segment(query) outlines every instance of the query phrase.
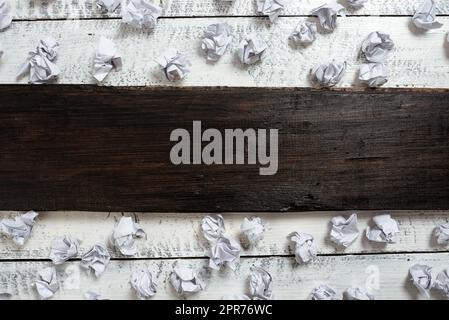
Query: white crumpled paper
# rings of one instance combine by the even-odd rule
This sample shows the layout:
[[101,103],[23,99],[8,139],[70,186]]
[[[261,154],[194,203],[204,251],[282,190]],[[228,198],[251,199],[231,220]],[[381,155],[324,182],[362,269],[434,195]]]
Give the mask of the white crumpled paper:
[[95,55],[94,62],[94,69],[93,76],[98,82],[102,82],[111,71],[113,69],[119,71],[122,67],[122,60],[120,54],[119,54],[113,41],[104,37],[101,37],[98,42]]
[[373,221],[375,225],[371,228],[367,226],[366,233],[366,237],[371,241],[377,242],[392,243],[396,242],[394,238],[395,234],[399,232],[399,229],[397,221],[391,218],[390,214],[383,214],[385,215],[380,215],[373,217]]
[[256,33],[251,33],[244,38],[240,43],[237,50],[237,55],[242,63],[247,65],[256,63],[256,62],[260,61],[263,54],[268,47],[265,41],[259,38]]
[[143,28],[154,29],[157,23],[158,18],[163,15],[164,11],[162,8],[149,2],[145,0],[130,0],[128,4],[122,7],[122,22],[136,28]]
[[327,285],[321,285],[318,287],[313,289],[311,293],[310,294],[310,299],[313,300],[340,300],[335,290]]
[[120,253],[126,256],[133,256],[137,254],[137,250],[135,246],[135,239],[144,237],[145,233],[139,224],[135,223],[131,217],[122,217],[119,221],[115,226],[110,236],[109,241],[112,246],[120,251]]
[[434,232],[436,239],[437,243],[441,245],[448,245],[449,243],[449,223],[443,223],[445,224],[440,224],[435,228]]
[[41,298],[42,299],[48,299],[52,297],[59,288],[59,284],[58,282],[57,275],[55,267],[49,267],[41,270],[38,274],[37,281],[36,279],[35,286],[37,291]]
[[51,245],[51,249],[49,257],[55,265],[59,265],[63,263],[71,258],[75,258],[79,252],[79,248],[80,240],[69,236],[64,236],[62,237],[58,237],[53,240]]
[[201,228],[203,232],[204,237],[209,241],[215,241],[219,239],[225,232],[224,221],[222,216],[218,214],[217,215],[211,216],[207,216],[203,218],[201,224]]
[[3,234],[4,232],[8,237],[12,238],[15,243],[22,246],[30,237],[33,227],[35,223],[35,220],[38,216],[38,212],[30,211],[24,214],[20,214],[13,219],[15,220],[9,219],[1,219],[0,223]]
[[162,68],[166,76],[169,81],[175,81],[184,79],[187,74],[190,73],[189,67],[191,66],[191,63],[182,53],[175,49],[168,49],[157,61]]
[[373,295],[365,289],[360,287],[351,287],[346,290],[343,294],[343,295],[346,300],[375,300],[374,295]]
[[221,300],[252,300],[247,295],[241,294],[230,294],[222,296]]
[[29,73],[29,82],[33,84],[41,84],[54,81],[60,75],[60,70],[54,62],[57,56],[57,52],[59,45],[53,37],[45,37],[40,40],[38,45],[34,51],[29,52],[27,59],[20,68],[17,77],[19,78]]
[[231,31],[230,27],[227,23],[223,22],[224,23],[217,23],[209,25],[204,32],[204,35],[202,40],[201,45],[202,50],[206,53],[207,59],[209,61],[215,62],[219,60],[225,53],[228,47],[232,40]]
[[378,87],[384,85],[388,80],[388,76],[389,72],[387,66],[383,63],[365,63],[360,66],[359,75],[359,80],[365,83],[370,87]]
[[361,50],[365,58],[370,62],[384,62],[388,57],[388,56],[395,46],[393,42],[388,34],[376,31],[377,32],[371,32],[363,41],[361,46]]
[[252,245],[256,245],[258,241],[262,240],[263,239],[266,228],[266,223],[261,218],[257,217],[251,217],[249,218],[245,217],[241,225],[241,230],[242,232],[250,243]]
[[293,232],[287,236],[295,245],[295,258],[296,262],[300,264],[303,263],[307,263],[311,261],[316,257],[317,253],[316,247],[314,242],[314,238],[309,234],[296,232]]
[[100,294],[93,291],[88,291],[84,294],[84,298],[87,300],[110,300],[106,298],[105,298]]
[[327,3],[313,10],[312,10],[311,14],[318,17],[320,26],[324,29],[328,31],[333,31],[336,27],[337,15],[344,16],[346,15],[346,9],[341,5],[335,2],[331,2],[333,3],[327,4]]
[[205,289],[205,283],[201,278],[197,270],[191,266],[175,266],[170,276],[170,281],[172,285],[175,290],[179,295],[183,295],[187,293],[195,293]]
[[342,78],[346,70],[346,66],[347,66],[346,62],[338,63],[334,60],[327,64],[318,65],[311,69],[310,76],[312,83],[318,86],[325,87],[331,87],[336,85]]
[[347,247],[353,243],[357,238],[359,234],[359,231],[357,227],[357,214],[353,213],[347,220],[342,216],[333,217],[331,221],[332,227],[330,234],[330,239],[335,243],[341,246]]
[[273,292],[272,291],[272,276],[267,271],[262,268],[258,267],[252,267],[249,277],[249,283],[251,295],[253,299],[258,300],[268,300],[272,299]]
[[441,294],[445,296],[449,299],[449,269],[444,270],[438,274],[433,285],[433,289],[434,288],[440,292]]
[[289,40],[293,42],[293,43],[297,45],[302,44],[309,44],[315,41],[316,39],[317,28],[316,23],[310,22],[300,22],[296,27],[289,37]]
[[153,281],[153,277],[151,272],[141,270],[143,271],[134,271],[131,276],[131,285],[135,291],[139,299],[147,299],[152,297],[156,294],[157,288],[157,284]]
[[4,0],[0,0],[0,31],[5,29],[9,27],[11,25],[13,17],[10,4],[6,1]]
[[367,0],[347,0],[348,3],[351,7],[356,8],[360,8],[369,1]]
[[213,269],[218,270],[222,267],[226,265],[233,270],[235,270],[240,260],[241,247],[239,243],[226,235],[222,235],[217,241],[212,244],[210,249],[206,253],[210,258],[209,263],[209,267]]
[[257,13],[269,16],[270,21],[273,22],[278,18],[281,13],[289,3],[291,1],[289,0],[257,0]]
[[87,252],[81,257],[81,266],[86,269],[89,273],[93,271],[96,277],[99,277],[105,270],[110,260],[110,255],[107,249],[99,244],[95,245]]
[[97,6],[102,13],[111,13],[115,11],[121,3],[121,0],[97,0],[96,2]]
[[429,30],[439,28],[444,24],[439,23],[436,19],[436,14],[440,12],[434,0],[424,0],[420,7],[416,10],[414,15],[412,18],[414,25],[418,28]]
[[417,289],[418,289],[420,293],[427,297],[429,297],[429,291],[432,287],[432,278],[431,274],[432,268],[426,265],[416,264],[414,266],[410,267],[409,271],[411,278],[412,282]]

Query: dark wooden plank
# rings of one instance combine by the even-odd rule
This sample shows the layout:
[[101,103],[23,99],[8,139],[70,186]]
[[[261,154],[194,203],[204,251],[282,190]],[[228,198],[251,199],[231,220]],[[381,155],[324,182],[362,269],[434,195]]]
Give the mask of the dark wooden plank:
[[[382,91],[355,92],[281,89],[229,88],[158,89],[140,88],[107,88],[67,86],[1,86],[0,91],[0,209],[126,211],[264,211],[364,209],[449,209],[449,92]],[[201,120],[204,128],[268,128],[279,128],[279,172],[272,176],[260,176],[258,165],[173,165],[168,157],[174,143],[169,140],[170,132],[177,128],[191,129],[193,120]]]

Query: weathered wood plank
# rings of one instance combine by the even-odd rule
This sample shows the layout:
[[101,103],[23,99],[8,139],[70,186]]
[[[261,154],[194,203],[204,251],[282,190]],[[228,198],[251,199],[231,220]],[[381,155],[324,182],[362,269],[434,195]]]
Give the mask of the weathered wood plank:
[[[345,19],[340,19],[338,28],[332,33],[319,36],[313,45],[303,49],[291,47],[287,38],[301,18],[282,18],[274,26],[262,18],[192,19],[163,19],[153,33],[145,32],[122,26],[118,20],[60,21],[14,22],[10,29],[0,33],[0,41],[5,51],[0,63],[0,84],[17,83],[16,75],[28,52],[33,48],[40,37],[44,35],[54,36],[60,43],[60,52],[57,62],[62,72],[58,83],[65,84],[80,84],[95,83],[91,73],[96,42],[101,35],[114,38],[123,57],[123,71],[110,73],[104,85],[125,86],[217,86],[310,87],[308,76],[310,69],[316,64],[330,61],[333,58],[349,63],[347,71],[338,87],[363,87],[356,79],[359,67],[362,61],[359,57],[359,45],[368,33],[380,29],[389,32],[397,47],[389,60],[390,78],[385,87],[410,87],[447,88],[449,83],[449,48],[444,45],[446,29],[442,28],[419,34],[410,28],[410,19],[406,17],[367,17],[362,19],[350,17]],[[208,64],[199,49],[201,36],[207,24],[220,20],[228,21],[234,31],[234,38],[227,54],[216,64]],[[175,47],[186,54],[192,62],[191,72],[183,82],[169,83],[155,61],[168,47]],[[234,54],[239,42],[245,34],[253,31],[257,32],[269,45],[262,62],[246,68],[241,66]],[[441,22],[449,26],[449,17],[441,17]],[[19,82],[26,83],[28,79],[22,78]]]
[[[306,299],[313,288],[325,282],[340,292],[353,285],[370,285],[374,288],[378,285],[374,293],[377,299],[418,299],[417,289],[413,287],[409,279],[408,268],[416,263],[423,263],[432,266],[434,275],[446,268],[449,254],[441,253],[439,254],[415,254],[321,257],[311,264],[304,266],[296,266],[292,257],[278,257],[242,259],[241,264],[236,271],[225,270],[221,272],[207,270],[207,260],[200,259],[193,260],[185,259],[181,261],[201,268],[207,284],[206,291],[187,297],[191,299],[220,299],[224,294],[247,293],[247,277],[253,265],[263,267],[273,275],[273,290],[275,299]],[[129,284],[131,272],[146,269],[152,271],[158,284],[158,292],[153,299],[178,299],[168,280],[176,260],[136,261],[122,260],[124,261],[112,261],[100,279],[95,279],[79,269],[79,262],[69,262],[60,267],[59,275],[61,288],[53,299],[83,299],[83,294],[89,290],[94,290],[111,299],[137,299]],[[0,262],[0,286],[10,291],[13,295],[12,299],[36,299],[37,295],[33,286],[37,271],[51,264],[47,262]],[[442,298],[437,293],[432,298]]]
[[[381,212],[364,212],[358,212],[360,236],[348,249],[342,251],[329,241],[330,218],[339,214],[348,215],[352,212],[286,213],[263,213],[259,215],[269,224],[264,238],[254,247],[248,247],[240,233],[240,225],[244,217],[251,214],[243,213],[224,214],[226,230],[233,237],[240,240],[244,248],[241,256],[255,256],[288,255],[293,254],[286,236],[293,231],[307,232],[314,235],[319,254],[324,255],[332,254],[418,252],[439,252],[448,251],[448,247],[436,245],[433,235],[434,226],[449,221],[448,211],[392,211],[392,216],[398,221],[400,228],[396,243],[385,246],[366,241],[364,232],[372,216]],[[96,243],[106,245],[114,224],[123,214],[117,213],[82,212],[42,212],[29,240],[23,247],[19,247],[11,240],[4,238],[0,241],[0,259],[47,259],[50,251],[50,243],[53,238],[67,234],[82,239],[81,248],[83,252]],[[147,238],[135,241],[138,251],[136,258],[161,258],[204,257],[209,245],[202,235],[200,228],[201,219],[207,214],[198,214],[186,213],[182,214],[170,213],[156,214],[126,213],[127,217],[133,215],[147,233]],[[0,218],[13,218],[17,212],[1,212]],[[112,256],[117,258],[123,256],[111,250]]]
[[[102,14],[97,8],[95,4],[97,0],[8,0],[15,9],[17,19],[66,19],[120,17],[120,9],[112,14]],[[188,16],[194,17],[203,16],[252,16],[257,15],[255,1],[251,0],[237,0],[233,3],[229,3],[213,0],[156,0],[152,3],[157,3],[166,10],[165,16],[171,17]],[[349,10],[349,14],[354,15],[410,15],[414,13],[415,7],[421,3],[421,0],[371,0],[362,8],[358,10]],[[293,0],[282,15],[308,15],[311,10],[323,4],[325,0]],[[439,1],[439,5],[441,9],[441,14],[449,14],[449,3],[446,1]]]
[[[165,212],[342,210],[355,209],[449,209],[449,147],[449,93],[401,92],[343,92],[310,90],[237,88],[187,89],[162,88],[156,89],[37,86],[2,86],[0,90],[2,101],[0,108],[2,154],[0,158],[0,208],[7,210],[69,210]],[[271,160],[272,164],[279,161],[276,175],[259,175],[262,164],[218,165],[174,165],[170,160],[171,149],[176,143],[170,141],[171,132],[180,127],[191,132],[193,120],[202,120],[202,129],[215,128],[222,132],[226,129],[279,129],[279,158]],[[218,148],[225,154],[224,147]]]

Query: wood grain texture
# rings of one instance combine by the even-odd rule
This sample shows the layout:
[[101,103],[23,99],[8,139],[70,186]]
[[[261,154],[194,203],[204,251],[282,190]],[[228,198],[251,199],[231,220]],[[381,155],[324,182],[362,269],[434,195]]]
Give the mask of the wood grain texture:
[[[68,19],[91,18],[114,18],[120,16],[120,9],[111,14],[102,14],[96,7],[96,0],[10,0],[11,5],[15,8],[15,15],[16,19]],[[256,0],[237,0],[231,3],[214,0],[156,0],[151,2],[158,4],[165,9],[165,17],[232,16],[256,16]],[[339,2],[348,7],[350,15],[412,15],[416,7],[420,4],[420,0],[370,0],[363,8],[356,10],[351,10],[343,0]],[[311,10],[323,4],[326,1],[320,0],[292,0],[282,15],[309,15]],[[449,3],[446,1],[439,1],[439,5],[441,10],[441,14],[449,14]]]
[[[158,292],[153,299],[180,299],[173,291],[168,279],[173,267],[177,263],[189,264],[200,268],[207,285],[206,291],[193,295],[189,295],[187,299],[220,299],[224,294],[248,293],[247,279],[252,265],[261,266],[273,275],[273,293],[275,299],[306,299],[313,288],[325,283],[333,287],[340,292],[353,285],[378,284],[378,288],[374,292],[377,299],[418,299],[417,289],[412,286],[408,272],[409,267],[417,263],[427,264],[433,267],[433,276],[447,267],[449,253],[417,254],[319,257],[316,261],[304,266],[297,266],[292,257],[245,258],[241,260],[241,264],[235,272],[225,268],[222,272],[208,270],[206,259],[185,259],[181,261],[169,260],[145,261],[116,260],[111,262],[105,272],[99,279],[95,279],[80,269],[77,261],[66,263],[59,268],[60,289],[53,299],[83,299],[83,294],[89,290],[94,290],[111,299],[136,299],[129,282],[132,271],[147,270],[152,271],[158,284]],[[42,268],[50,266],[50,262],[0,262],[0,286],[13,294],[13,299],[36,299],[37,295],[34,286],[35,274]],[[443,298],[437,294],[432,294],[432,298]]]
[[[365,87],[357,81],[358,68],[363,62],[359,55],[360,44],[369,33],[378,30],[383,30],[391,34],[397,48],[388,61],[391,76],[385,87],[412,87],[447,88],[449,84],[449,48],[445,43],[446,28],[419,33],[411,27],[409,17],[368,17],[362,18],[349,17],[339,20],[337,29],[333,33],[320,35],[314,44],[306,48],[296,48],[289,45],[288,36],[302,18],[281,18],[274,26],[262,18],[208,18],[170,19],[162,20],[154,32],[139,31],[122,25],[119,20],[42,21],[14,22],[10,29],[0,33],[0,41],[5,51],[0,63],[0,84],[27,83],[27,78],[16,79],[17,72],[29,52],[41,37],[49,34],[58,40],[60,47],[57,63],[62,72],[58,84],[89,84],[95,82],[91,74],[96,43],[99,37],[103,35],[114,39],[123,58],[123,71],[111,73],[104,84],[114,86],[234,86],[283,87],[310,87],[309,74],[311,68],[317,64],[328,62],[334,58],[348,63],[347,72],[337,87]],[[232,26],[234,38],[226,55],[217,64],[208,64],[199,48],[204,28],[211,22],[226,21]],[[184,81],[172,83],[166,79],[155,61],[168,47],[175,47],[185,54],[192,62],[191,72]],[[249,32],[257,32],[269,45],[261,63],[243,68],[234,54],[241,39]],[[449,17],[441,17],[442,24],[449,25]]]
[[[41,212],[30,239],[23,247],[19,247],[11,240],[3,237],[0,242],[0,260],[36,260],[47,259],[50,251],[51,239],[64,235],[71,235],[82,240],[81,251],[86,252],[94,244],[107,245],[109,237],[115,223],[122,215],[134,217],[146,232],[147,238],[136,240],[138,253],[135,259],[182,258],[189,257],[194,258],[205,257],[205,251],[209,248],[209,244],[204,238],[200,229],[201,219],[207,214],[182,213],[155,213],[151,214],[135,213],[67,212]],[[364,232],[373,215],[385,212],[358,212],[360,236],[350,247],[344,250],[335,246],[329,239],[330,223],[331,218],[337,215],[348,215],[352,212],[331,212],[265,213],[257,214],[267,222],[268,226],[264,238],[255,247],[249,246],[241,234],[240,227],[243,218],[251,214],[239,213],[224,214],[226,230],[234,239],[238,239],[244,249],[241,256],[266,256],[293,255],[287,236],[292,231],[301,231],[313,235],[320,255],[338,255],[379,253],[448,252],[449,248],[436,244],[433,234],[436,225],[449,221],[448,211],[396,211],[390,212],[398,222],[400,229],[396,243],[387,245],[372,243],[365,238]],[[18,212],[1,212],[0,218],[13,218]],[[124,258],[111,248],[111,255],[115,258]]]
[[[449,205],[449,107],[449,93],[391,92],[346,92],[280,89],[157,89],[33,86],[3,86],[0,91],[3,101],[0,110],[2,154],[0,158],[0,208],[7,210],[69,210],[165,212],[342,210],[349,209],[447,209]],[[279,130],[279,172],[272,176],[259,176],[260,165],[173,165],[170,160],[170,150],[175,143],[170,141],[170,133],[179,127],[191,131],[193,120],[202,120],[203,128],[230,129],[262,128]]]

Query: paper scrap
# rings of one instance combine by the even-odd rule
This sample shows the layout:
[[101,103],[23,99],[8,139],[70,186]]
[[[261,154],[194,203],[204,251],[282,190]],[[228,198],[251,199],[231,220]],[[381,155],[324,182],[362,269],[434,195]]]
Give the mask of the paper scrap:
[[228,236],[223,234],[216,242],[212,244],[211,248],[208,250],[207,254],[210,258],[209,263],[209,267],[213,269],[218,270],[222,267],[227,265],[233,270],[235,270],[240,260],[241,247],[240,244]]
[[418,289],[420,293],[427,297],[429,297],[429,291],[432,287],[432,279],[431,272],[432,268],[426,265],[416,264],[414,266],[410,267],[409,272],[410,273],[412,282],[417,289]]
[[209,61],[216,62],[224,55],[228,47],[232,40],[231,31],[230,26],[225,22],[223,23],[217,23],[209,25],[204,32],[204,36],[201,43],[201,47],[204,52],[206,52],[208,62]]
[[50,37],[45,37],[40,40],[39,41],[38,45],[34,51],[29,52],[27,59],[20,68],[17,77],[19,78],[29,73],[29,82],[33,84],[39,84],[48,83],[56,80],[60,73],[58,66],[54,62],[57,56],[57,52],[59,45],[57,41]]
[[346,66],[347,66],[346,62],[339,63],[334,60],[332,62],[325,64],[321,64],[316,66],[312,68],[310,74],[312,83],[318,86],[327,87],[331,87],[336,85],[342,78],[346,70]]
[[307,263],[313,260],[317,256],[317,252],[313,236],[309,235],[310,234],[295,232],[293,232],[287,236],[295,245],[295,258],[296,262],[300,264],[303,263]]
[[371,241],[377,242],[394,243],[396,239],[394,238],[395,234],[399,232],[398,222],[390,217],[392,216],[388,214],[383,214],[385,215],[380,215],[373,217],[373,221],[375,225],[373,228],[367,227],[366,232],[366,237]]
[[105,13],[111,13],[115,11],[121,3],[121,0],[97,0],[96,4],[100,11],[100,12]]
[[435,0],[424,0],[420,7],[416,10],[414,15],[412,18],[414,25],[418,28],[429,30],[439,28],[444,24],[439,23],[436,19],[436,14],[440,12],[440,11],[436,4]]
[[205,289],[205,284],[201,278],[198,271],[191,266],[175,266],[170,276],[170,281],[172,285],[175,290],[179,295],[183,295],[187,293],[195,293]]
[[113,41],[104,37],[100,37],[97,45],[96,50],[94,61],[94,69],[93,76],[98,82],[102,82],[111,71],[113,68],[117,71],[121,70],[122,66],[122,60],[120,54],[119,54]]
[[36,221],[35,221],[39,214],[34,211],[30,211],[24,214],[20,214],[13,219],[15,220],[9,219],[1,219],[0,223],[3,234],[4,232],[8,237],[12,238],[15,243],[21,246],[29,239],[34,225]]
[[388,34],[376,31],[377,32],[371,32],[363,41],[361,46],[361,50],[366,59],[370,62],[384,62],[388,57],[395,47],[393,42]]
[[343,294],[344,298],[347,300],[375,300],[374,295],[369,292],[364,288],[358,287],[351,287],[346,290]]
[[449,269],[445,269],[437,275],[433,287],[437,290],[443,295],[449,298]]
[[137,254],[137,250],[135,246],[135,238],[142,238],[146,235],[144,231],[139,224],[135,223],[131,217],[122,217],[119,221],[115,226],[110,236],[109,241],[112,246],[120,251],[121,254],[127,256],[133,256]]
[[251,217],[249,218],[245,217],[241,225],[241,230],[250,243],[252,245],[256,245],[259,241],[263,239],[266,228],[266,223],[261,218],[257,217]]
[[289,37],[290,40],[297,45],[302,44],[309,44],[315,41],[316,39],[317,27],[316,23],[310,22],[301,22],[303,23],[299,23]]
[[226,295],[222,296],[221,300],[251,300],[247,295],[241,294],[228,294],[230,295]]
[[140,271],[134,271],[131,276],[131,285],[135,291],[139,299],[147,299],[152,297],[156,294],[157,288],[157,284],[153,280],[153,276],[151,272],[142,270]]
[[163,15],[164,11],[161,7],[148,2],[145,0],[130,0],[128,4],[122,7],[122,22],[136,28],[143,28],[154,29],[157,23],[158,18]]
[[270,21],[273,22],[278,18],[281,13],[289,3],[291,1],[289,0],[257,0],[257,13],[269,16]]
[[80,240],[69,236],[64,236],[62,237],[58,237],[53,240],[51,244],[51,249],[49,257],[55,265],[59,265],[63,263],[71,258],[75,258],[79,252],[79,248]]
[[356,8],[360,8],[365,5],[368,1],[369,0],[347,0],[348,3],[351,7]]
[[359,80],[365,83],[370,87],[378,87],[384,85],[388,81],[388,77],[389,71],[387,67],[384,63],[368,63],[360,65],[359,76]]
[[313,300],[340,300],[337,295],[336,291],[332,288],[327,285],[321,285],[318,287],[313,289],[310,295],[310,299]]
[[10,26],[12,22],[13,16],[10,4],[6,1],[4,0],[0,0],[0,31],[5,29],[9,27]]
[[440,224],[435,228],[434,233],[438,244],[443,245],[448,245],[449,243],[449,223],[443,223],[445,224]]
[[314,15],[318,17],[320,26],[324,29],[328,31],[333,31],[336,27],[337,15],[346,16],[346,9],[341,5],[336,2],[331,2],[333,3],[327,4],[327,3],[319,7],[312,10],[311,15]]
[[110,260],[110,255],[107,249],[101,245],[95,245],[87,252],[81,257],[81,266],[87,270],[90,274],[91,271],[94,272],[95,276],[98,277],[104,272]]
[[347,220],[342,216],[333,217],[331,221],[332,227],[330,234],[330,239],[335,243],[341,246],[347,247],[353,243],[357,238],[359,234],[359,231],[357,227],[357,214],[353,213]]
[[88,291],[84,294],[84,298],[87,300],[110,300],[105,298],[102,295],[97,293],[93,291]]
[[218,214],[217,215],[211,216],[207,216],[202,219],[201,226],[203,233],[204,237],[209,241],[215,241],[219,239],[225,232],[224,221],[222,216]]
[[242,63],[247,65],[256,63],[256,62],[260,61],[263,54],[268,47],[265,41],[259,38],[256,33],[251,33],[244,38],[240,43],[237,50],[237,54],[239,58]]
[[258,300],[268,300],[272,299],[273,292],[272,291],[272,276],[267,271],[262,268],[258,267],[252,267],[251,272],[249,276],[249,283],[251,295],[253,299]]
[[166,76],[169,81],[175,81],[184,79],[187,74],[190,73],[189,67],[191,66],[191,63],[182,53],[175,49],[168,49],[157,61],[162,68]]
[[43,269],[38,273],[37,278],[35,285],[37,291],[41,298],[42,299],[48,299],[54,296],[55,292],[59,290],[59,285],[58,281],[55,267],[48,267]]

